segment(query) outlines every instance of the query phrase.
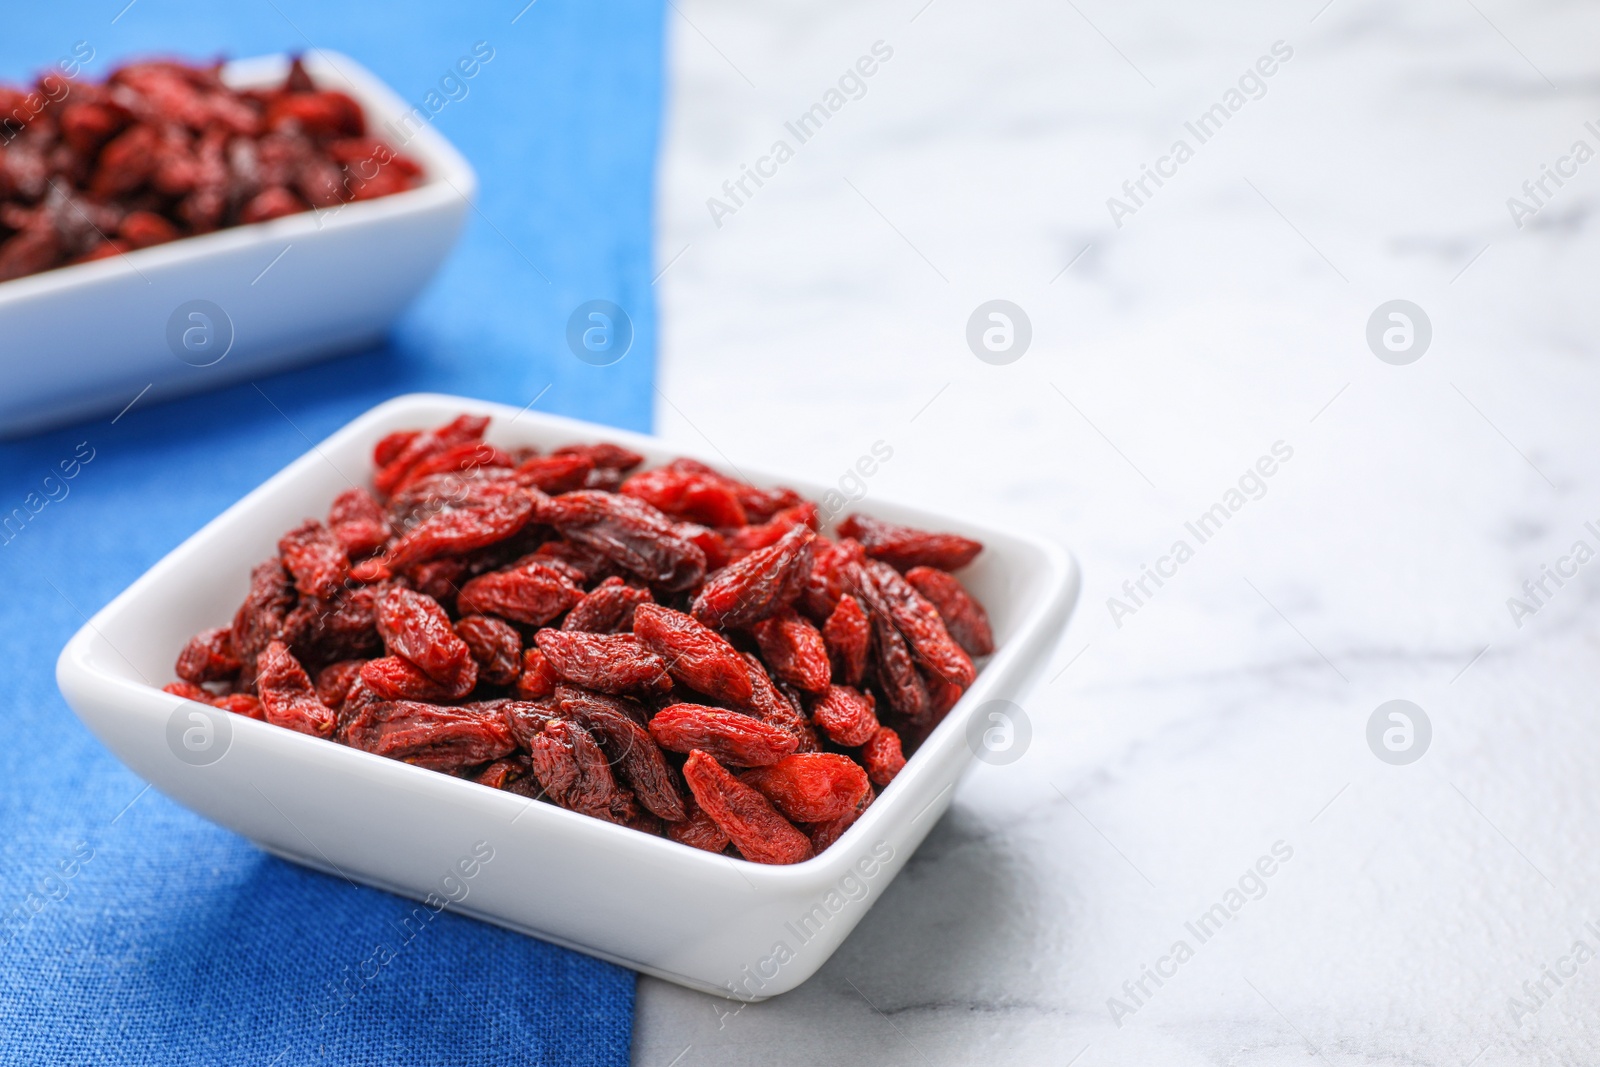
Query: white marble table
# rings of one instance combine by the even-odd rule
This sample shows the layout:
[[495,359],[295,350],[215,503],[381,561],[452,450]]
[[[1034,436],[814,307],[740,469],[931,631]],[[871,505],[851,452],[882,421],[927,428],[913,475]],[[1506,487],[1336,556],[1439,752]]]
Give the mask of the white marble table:
[[[671,97],[660,200],[663,432],[827,479],[881,439],[895,449],[868,494],[944,503],[1049,534],[1079,554],[1088,582],[1046,678],[1025,700],[1034,739],[1018,763],[977,767],[921,850],[836,956],[799,991],[744,1009],[652,980],[641,980],[634,1062],[644,1067],[714,1064],[1479,1064],[1600,1062],[1600,840],[1595,679],[1600,662],[1600,564],[1573,557],[1575,541],[1600,551],[1594,217],[1600,162],[1571,155],[1576,140],[1600,150],[1595,7],[1482,0],[1205,5],[953,0],[747,5],[721,0],[674,0]],[[980,362],[963,337],[972,310],[994,297],[1016,302],[1032,321],[1032,346],[1009,366]],[[1406,366],[1380,361],[1365,339],[1369,316],[1390,299],[1414,301],[1431,322],[1431,344]],[[1392,698],[1421,706],[1433,736],[1415,763],[1389,765],[1368,746],[1368,718]],[[881,41],[893,53],[802,142],[787,129]],[[1201,543],[1185,526],[1221,502],[1229,517]],[[1259,482],[1245,475],[1279,443],[1293,454]],[[1123,588],[1158,563],[1170,576],[1130,600]],[[769,174],[732,200],[744,164]],[[1146,164],[1168,174],[1132,199]],[[1161,562],[1184,539],[1193,556]]]

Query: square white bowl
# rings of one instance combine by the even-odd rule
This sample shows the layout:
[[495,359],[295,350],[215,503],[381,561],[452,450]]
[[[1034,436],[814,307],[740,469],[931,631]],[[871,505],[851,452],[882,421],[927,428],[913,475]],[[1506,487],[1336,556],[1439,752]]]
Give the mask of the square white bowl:
[[[1013,699],[1042,667],[1076,600],[1080,578],[1073,558],[1050,542],[875,499],[865,510],[881,518],[978,537],[986,549],[960,576],[989,610],[999,648],[965,695],[859,820],[833,846],[807,862],[787,867],[767,866],[715,855],[511,794],[163,694],[182,644],[199,630],[228,623],[245,593],[251,566],[275,554],[278,536],[308,516],[322,516],[335,495],[353,482],[366,485],[372,447],[386,432],[441,424],[463,411],[493,416],[487,439],[503,447],[611,440],[643,453],[652,467],[691,452],[647,436],[465,398],[417,393],[381,404],[344,427],[194,534],[97,614],[66,646],[57,665],[58,684],[78,716],[127,766],[171,798],[284,858],[415,899],[434,897],[461,912],[702,991],[752,1001],[790,990],[814,973],[876,901],[948,805],[958,779],[975,755],[968,735],[977,709],[993,700]],[[744,469],[758,485],[785,484],[819,500],[825,486]]]
[[[412,107],[354,61],[335,52],[307,52],[303,62],[319,86],[344,91],[362,103],[370,132],[422,165],[422,184],[403,193],[216,231],[85,264],[64,267],[0,283],[0,434],[17,436],[99,413],[115,413],[147,388],[146,400],[215,388],[373,344],[436,271],[456,241],[476,190],[476,177],[464,158],[431,126],[410,118],[401,129],[414,132],[402,147],[385,123],[400,123]],[[179,309],[198,300],[220,308],[226,321],[210,321],[215,345],[231,336],[231,348],[214,364],[210,352],[180,358],[169,338],[169,322],[207,327]],[[282,83],[290,57],[275,55],[231,62],[223,78],[240,88]]]

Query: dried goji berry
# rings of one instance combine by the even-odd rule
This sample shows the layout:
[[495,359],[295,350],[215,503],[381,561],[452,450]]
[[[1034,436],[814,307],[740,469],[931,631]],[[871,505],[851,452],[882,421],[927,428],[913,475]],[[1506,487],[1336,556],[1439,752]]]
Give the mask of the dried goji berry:
[[682,821],[668,823],[665,829],[666,835],[672,840],[691,847],[714,853],[722,853],[730,843],[730,839],[710,816],[689,796],[685,801],[687,812],[686,818]]
[[265,720],[273,725],[320,737],[331,735],[337,723],[335,712],[321,702],[307,673],[282,642],[272,641],[261,653],[258,668],[258,688]]
[[671,518],[713,527],[740,527],[746,524],[745,512],[736,495],[720,479],[668,467],[634,474],[622,483],[620,493],[645,501]]
[[405,477],[415,465],[456,445],[479,442],[490,422],[488,417],[463,414],[445,425],[419,434],[406,443],[390,461],[382,466],[375,476],[374,483],[379,492],[386,496],[393,494]]
[[616,783],[606,756],[589,732],[574,722],[556,719],[548,723],[542,733],[533,739],[531,750],[534,771],[550,798],[562,806],[590,816],[625,825],[637,819],[639,815],[635,797]]
[[519,778],[531,772],[531,764],[523,763],[514,758],[494,760],[473,777],[473,782],[496,789],[506,789]]
[[580,490],[549,499],[540,509],[540,520],[556,527],[567,539],[594,549],[630,573],[636,574],[670,592],[681,591],[695,586],[705,574],[705,555],[699,547],[679,535],[670,519],[648,504],[630,497],[591,490]]
[[480,441],[471,441],[448,447],[419,461],[410,467],[392,490],[397,493],[429,476],[442,473],[464,472],[486,467],[508,468],[515,465],[512,458],[497,448]]
[[819,746],[815,732],[807,720],[798,699],[792,701],[774,685],[760,659],[752,654],[746,653],[742,655],[746,662],[753,691],[750,707],[762,721],[781,728],[795,736],[798,743],[797,752],[815,752]]
[[748,521],[758,523],[768,521],[778,510],[802,504],[802,498],[794,490],[782,487],[766,489],[729,477],[698,461],[680,457],[669,464],[668,469],[679,472],[695,474],[717,481],[728,488],[739,501]]
[[199,685],[191,682],[181,681],[165,684],[162,691],[174,696],[209,704],[213,695]]
[[382,507],[369,491],[358,486],[342,491],[336,498],[329,510],[328,525],[350,558],[362,558],[381,550],[391,536],[391,528]]
[[518,745],[524,748],[531,747],[532,738],[543,732],[544,726],[552,719],[560,717],[560,709],[551,701],[521,700],[507,700],[493,702],[506,720]]
[[477,683],[477,665],[467,644],[454,632],[447,614],[432,597],[404,588],[396,588],[388,591],[378,603],[377,626],[390,656],[402,656],[458,698],[470,692]]
[[343,545],[335,535],[318,520],[309,519],[279,540],[279,551],[285,566],[294,577],[297,590],[303,594],[316,597],[330,597],[338,590],[348,564],[348,557]]
[[574,454],[583,455],[590,459],[595,467],[623,472],[631,470],[644,462],[644,458],[641,454],[609,442],[602,442],[591,444],[569,444],[552,450],[555,455]]
[[580,600],[583,594],[567,576],[553,567],[534,561],[527,561],[471,579],[461,589],[457,599],[458,611],[494,615],[531,626],[541,626],[565,612]]
[[384,564],[392,571],[400,571],[415,564],[447,555],[462,555],[507,539],[521,530],[533,516],[535,509],[534,490],[528,489],[513,493],[509,493],[492,503],[467,507],[438,515],[417,525],[390,547],[383,558]]
[[758,645],[765,663],[778,678],[812,694],[827,691],[831,674],[831,665],[823,637],[812,624],[791,609],[786,609],[778,614],[756,623],[750,631]]
[[548,494],[559,494],[583,488],[586,484],[589,475],[595,468],[593,461],[586,455],[563,454],[544,457],[533,457],[516,466],[514,477],[519,484],[533,486]]
[[810,840],[777,811],[760,792],[741,782],[720,765],[712,755],[698,750],[691,753],[684,767],[685,779],[697,803],[728,837],[744,858],[754,862],[773,864],[793,864],[810,858],[815,854]]
[[824,822],[812,824],[805,828],[816,852],[820,853],[836,842],[860,817],[877,797],[870,787],[866,795],[854,810],[838,818]]
[[736,558],[744,556],[753,551],[770,546],[796,525],[803,525],[814,530],[818,527],[818,510],[815,504],[806,502],[795,506],[781,510],[765,523],[743,527],[729,532],[726,541],[731,557]]
[[265,720],[264,706],[259,698],[245,693],[233,693],[214,698],[212,702],[214,706],[241,716],[258,720]]
[[275,558],[257,565],[251,572],[249,592],[234,618],[230,636],[231,647],[241,663],[241,682],[247,686],[254,684],[257,657],[271,641],[279,637],[286,615],[295,603],[295,593],[291,578],[279,560]]
[[877,682],[891,708],[914,723],[925,723],[930,713],[929,697],[906,639],[896,627],[886,599],[862,566],[850,561],[842,569],[845,585],[867,608],[873,627]]
[[578,722],[597,738],[617,769],[645,808],[670,823],[687,818],[681,789],[659,746],[641,724],[642,710],[622,700],[563,685],[558,688],[557,701],[563,715]]
[[195,684],[228,680],[238,673],[241,665],[239,659],[233,652],[230,627],[222,627],[202,632],[191,639],[180,654],[176,666],[176,673],[180,679]]
[[871,789],[867,772],[849,757],[841,754],[819,752],[791,755],[774,764],[749,770],[739,776],[741,781],[756,788],[792,821],[807,823],[822,822],[838,818],[854,810]]
[[340,710],[345,702],[352,686],[358,679],[365,660],[352,659],[336,662],[323,668],[316,674],[315,687],[319,699],[325,704],[336,711]]
[[634,633],[644,647],[661,658],[674,679],[696,691],[740,707],[747,706],[752,696],[752,685],[744,662],[730,643],[691,616],[654,604],[641,604],[635,610]]
[[756,767],[775,763],[796,751],[797,741],[794,735],[779,727],[739,712],[693,704],[675,704],[661,710],[650,720],[649,733],[661,747],[670,751],[685,753],[698,749],[706,751],[723,763],[743,767]]
[[887,727],[879,727],[861,748],[860,757],[873,784],[881,788],[888,785],[904,766],[906,761],[902,749],[901,739],[895,731]]
[[811,542],[816,535],[807,527],[795,526],[769,547],[755,551],[719,570],[709,578],[695,599],[692,610],[695,617],[709,626],[729,629],[747,626],[775,613],[798,596],[812,567]]
[[510,755],[517,747],[509,725],[498,711],[470,706],[449,707],[405,700],[378,702],[367,707],[345,730],[349,746],[433,770],[452,772]]
[[830,686],[825,694],[814,702],[811,710],[813,721],[835,743],[845,747],[862,746],[880,726],[875,714],[875,702],[871,693],[864,693],[848,686]]
[[837,526],[838,532],[861,543],[869,556],[902,570],[918,566],[929,566],[948,571],[958,569],[968,564],[983,548],[982,543],[959,535],[925,531],[856,514],[852,514]]
[[441,703],[460,698],[461,694],[435,680],[409,661],[399,656],[387,656],[366,661],[360,673],[361,681],[383,700],[406,700]]
[[819,622],[826,620],[834,609],[839,599],[846,591],[845,580],[851,564],[865,563],[865,552],[857,542],[847,539],[835,543],[819,536],[813,543],[814,548],[812,568],[804,583],[800,603],[810,617]]
[[721,533],[708,527],[694,523],[681,522],[674,525],[678,535],[699,547],[705,556],[707,573],[720,569],[732,560],[733,556],[727,540]]
[[990,623],[986,611],[966,590],[958,579],[944,571],[920,565],[907,571],[904,579],[938,611],[950,636],[971,656],[988,655],[995,649]]
[[469,615],[457,620],[454,628],[457,634],[467,645],[474,659],[478,662],[480,679],[490,685],[507,686],[515,682],[521,672],[522,639],[520,633],[508,623],[483,615]]
[[546,628],[538,631],[535,637],[538,647],[556,674],[585,688],[614,695],[626,693],[663,694],[671,691],[671,681],[662,658],[644,648],[633,634],[599,634]]
[[654,602],[648,589],[627,585],[620,577],[612,576],[586,594],[571,608],[562,624],[562,630],[601,633],[632,632],[634,611],[639,604]]
[[521,671],[515,683],[516,696],[526,700],[540,700],[552,695],[560,679],[542,652],[536,646],[523,649],[521,664]]
[[871,624],[865,610],[854,596],[843,594],[821,630],[833,669],[833,680],[844,685],[859,686],[865,674],[871,641]]
[[872,560],[867,568],[869,578],[881,595],[893,626],[909,643],[917,661],[928,673],[941,680],[964,688],[971,685],[977,674],[970,658],[950,636],[937,610],[912,587],[892,566]]

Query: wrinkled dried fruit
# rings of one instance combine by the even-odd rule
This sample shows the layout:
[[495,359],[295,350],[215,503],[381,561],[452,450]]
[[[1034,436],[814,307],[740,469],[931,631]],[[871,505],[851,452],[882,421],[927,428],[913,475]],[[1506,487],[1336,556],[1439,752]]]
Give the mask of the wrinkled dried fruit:
[[637,819],[639,814],[634,796],[616,784],[607,757],[587,730],[573,722],[557,719],[548,723],[542,733],[534,739],[531,751],[535,773],[551,798],[563,806],[586,815],[625,825]]
[[405,588],[390,589],[378,604],[377,626],[389,655],[403,657],[458,699],[471,691],[477,683],[477,665],[466,642],[455,633],[443,608],[432,598]]
[[307,673],[282,642],[272,641],[262,652],[258,666],[258,688],[265,720],[271,724],[319,737],[327,737],[334,731],[337,721],[334,711],[321,702]]
[[812,705],[812,718],[816,725],[825,732],[834,743],[846,747],[860,746],[869,740],[879,727],[873,698],[869,692],[865,694],[851,687],[831,685],[825,694]]
[[508,493],[491,503],[466,507],[434,516],[412,529],[389,548],[381,562],[390,572],[397,572],[425,561],[448,555],[460,556],[507,539],[520,531],[533,516],[536,504],[533,494],[536,489]]
[[295,603],[295,592],[290,576],[278,559],[271,559],[257,566],[251,571],[249,591],[233,622],[230,637],[231,647],[241,663],[241,683],[247,686],[253,685],[256,672],[256,657],[280,634],[285,617]]
[[383,509],[374,496],[364,488],[354,487],[341,492],[335,499],[329,511],[328,526],[343,547],[348,557],[356,559],[363,558],[381,550],[391,535],[390,525]]
[[744,663],[735,649],[725,639],[690,616],[658,605],[646,604],[635,608],[634,633],[644,647],[661,658],[672,678],[696,691],[739,707],[747,707],[752,695],[752,686]]
[[821,752],[791,755],[775,764],[747,771],[740,775],[740,780],[754,787],[770,800],[790,820],[807,823],[823,822],[838,818],[854,810],[871,789],[867,772],[849,757],[841,754]]
[[905,765],[900,736],[887,727],[879,727],[861,748],[860,757],[873,784],[881,788],[888,785]]
[[692,611],[695,617],[707,625],[719,629],[743,628],[773,614],[798,596],[812,567],[811,543],[816,535],[807,527],[795,526],[769,547],[753,552],[721,569],[709,578],[695,600]]
[[859,686],[864,678],[871,644],[871,624],[865,610],[854,596],[843,594],[823,626],[822,633],[833,671],[833,680],[841,685]]
[[526,558],[508,568],[480,575],[462,586],[457,599],[457,608],[462,612],[494,615],[531,626],[541,626],[565,612],[583,597],[582,591],[564,574],[554,567]]
[[279,551],[285,566],[294,577],[297,590],[306,596],[331,597],[338,590],[348,563],[347,553],[339,539],[319,521],[312,519],[307,521],[279,541]]
[[668,822],[665,832],[670,839],[684,845],[714,853],[722,853],[730,843],[728,836],[702,808],[690,797],[684,800],[688,811],[686,819],[680,822]]
[[319,699],[329,707],[337,711],[343,707],[352,687],[358,679],[365,660],[352,659],[340,661],[329,665],[318,672],[315,681],[315,688]]
[[764,722],[778,727],[795,736],[798,743],[797,752],[815,752],[819,746],[815,732],[807,720],[798,699],[791,700],[774,685],[760,659],[755,655],[746,653],[742,655],[746,662],[753,691],[750,709]]
[[620,492],[644,501],[670,517],[711,527],[743,527],[747,521],[743,507],[734,492],[718,478],[668,467],[635,474],[623,482]]
[[798,741],[791,733],[779,727],[738,712],[692,704],[675,704],[661,710],[650,720],[649,732],[658,744],[669,751],[687,753],[697,749],[710,753],[723,763],[734,766],[753,767],[775,763],[796,751]]
[[467,645],[472,656],[478,662],[480,679],[490,685],[507,686],[515,682],[521,673],[522,639],[520,633],[508,623],[484,615],[468,615],[457,621],[454,628],[457,634]]
[[230,627],[223,627],[205,631],[191,639],[180,654],[175,668],[179,679],[195,684],[230,680],[240,670],[240,661],[233,653]]
[[349,746],[434,770],[449,772],[508,756],[517,746],[506,719],[497,710],[466,706],[449,707],[412,701],[386,701],[370,705],[346,728]]
[[812,824],[804,828],[808,834],[815,850],[820,853],[835,843],[860,817],[877,797],[870,787],[866,795],[855,809],[841,817],[825,822]]
[[845,583],[851,593],[863,602],[873,626],[873,648],[876,666],[875,680],[891,709],[916,725],[925,724],[930,714],[929,696],[906,639],[896,627],[887,601],[861,565],[847,563],[843,569]]
[[779,511],[767,522],[734,530],[729,533],[726,540],[729,551],[733,557],[743,557],[751,552],[772,545],[793,527],[803,525],[815,530],[819,524],[817,507],[814,503],[807,502]]
[[378,491],[386,497],[395,493],[405,478],[416,465],[457,445],[470,444],[480,441],[490,421],[488,417],[463,414],[445,425],[419,434],[408,441],[389,462],[383,465],[375,476],[374,483]]
[[958,579],[942,570],[923,566],[907,570],[905,580],[936,609],[951,637],[971,656],[987,655],[995,650],[991,627],[986,611],[966,590]]
[[596,468],[626,472],[643,463],[645,458],[640,454],[610,442],[602,442],[591,444],[571,444],[556,448],[552,453],[557,455],[572,454],[583,455],[590,459]]
[[594,468],[593,461],[586,456],[578,455],[555,455],[531,458],[516,467],[514,477],[518,484],[534,487],[548,494],[554,495],[583,488]]
[[852,513],[836,527],[841,536],[852,538],[861,543],[869,556],[903,571],[918,566],[928,566],[948,571],[956,570],[968,564],[983,548],[982,543],[953,534],[929,532]]
[[761,621],[751,628],[751,633],[760,649],[762,657],[776,677],[807,692],[818,693],[827,691],[832,671],[826,645],[821,633],[809,622],[792,610],[786,609],[779,614]]
[[810,840],[779,813],[760,792],[738,780],[705,751],[693,751],[684,765],[684,777],[697,803],[728,837],[744,858],[753,862],[773,864],[793,864],[810,858],[815,854]]
[[563,716],[575,720],[599,739],[604,750],[644,807],[664,820],[674,823],[687,817],[681,789],[661,750],[642,725],[643,710],[622,700],[563,685],[558,688],[557,701]]
[[388,656],[366,661],[360,673],[361,681],[383,700],[407,700],[442,703],[461,698],[454,690],[436,681],[408,660],[398,656]]
[[631,497],[584,489],[552,498],[540,510],[540,520],[556,527],[567,539],[592,548],[624,569],[668,591],[682,591],[696,585],[705,573],[705,556],[701,548],[677,534],[673,523],[656,509]]
[[537,645],[556,674],[585,688],[614,695],[627,693],[664,694],[671,690],[671,679],[661,658],[643,647],[633,634],[597,634],[546,628],[536,634]]
[[599,633],[619,633],[632,631],[634,611],[639,604],[654,602],[649,590],[627,585],[620,577],[612,576],[586,594],[571,608],[562,624],[563,630]]
[[893,626],[908,642],[919,666],[940,681],[966,688],[975,680],[976,670],[969,657],[951,638],[935,608],[925,599],[895,570],[886,564],[874,561],[867,566],[869,579],[879,591]]
[[553,694],[560,679],[538,647],[524,648],[522,655],[521,672],[515,683],[516,695],[525,700],[541,700]]

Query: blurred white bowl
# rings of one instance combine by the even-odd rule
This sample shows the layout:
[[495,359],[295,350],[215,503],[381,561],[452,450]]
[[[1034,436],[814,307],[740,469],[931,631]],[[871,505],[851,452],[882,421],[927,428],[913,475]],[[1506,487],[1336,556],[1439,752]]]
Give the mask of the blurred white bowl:
[[[21,435],[96,414],[117,412],[147,388],[143,401],[215,388],[373,344],[440,266],[459,234],[477,185],[467,161],[431,126],[423,125],[401,148],[383,126],[409,112],[410,106],[352,59],[332,52],[310,52],[303,61],[319,86],[346,91],[365,108],[369,130],[423,166],[423,184],[403,193],[218,231],[86,264],[64,267],[0,284],[0,437]],[[239,88],[282,82],[290,57],[279,55],[236,61],[225,67],[225,80]]]
[[[684,453],[654,438],[474,400],[422,394],[396,398],[353,421],[215,519],[141,577],[74,636],[58,659],[58,684],[81,720],[130,768],[171,798],[287,859],[415,899],[449,900],[452,909],[703,991],[755,1001],[792,989],[816,971],[879,898],[950,802],[957,781],[997,722],[990,701],[1014,699],[1044,664],[1075,602],[1080,580],[1072,557],[1049,542],[874,499],[864,510],[880,518],[979,537],[986,550],[960,575],[991,615],[998,648],[963,698],[865,813],[834,845],[807,862],[787,867],[766,866],[712,854],[505,792],[217,710],[163,693],[178,653],[191,634],[229,621],[245,593],[251,565],[275,555],[278,536],[308,516],[323,515],[339,490],[366,481],[373,445],[389,431],[438,425],[464,411],[493,416],[488,440],[503,447],[611,440],[641,452],[655,466]],[[787,484],[817,500],[827,487],[743,469],[759,485]],[[1028,739],[1020,729],[1011,739],[1020,757]]]

